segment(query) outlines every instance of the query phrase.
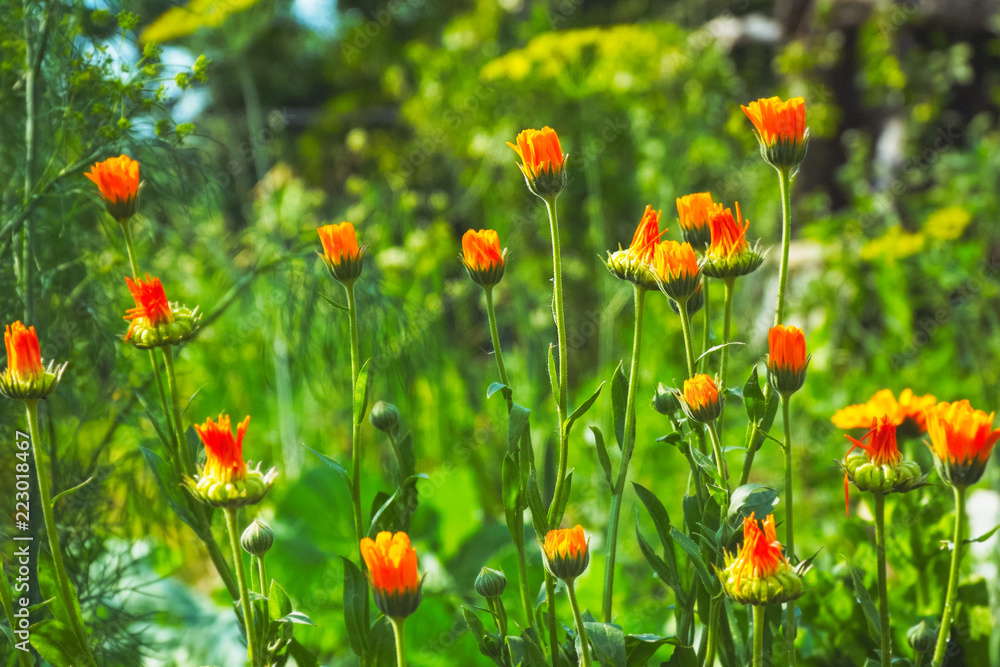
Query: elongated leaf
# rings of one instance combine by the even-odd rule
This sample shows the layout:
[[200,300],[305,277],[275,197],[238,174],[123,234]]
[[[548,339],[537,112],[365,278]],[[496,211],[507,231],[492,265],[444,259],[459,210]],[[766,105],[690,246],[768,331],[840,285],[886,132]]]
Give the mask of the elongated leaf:
[[136,393],[137,398],[144,410],[163,446],[168,452],[173,446],[173,438],[167,434],[161,425],[158,418],[152,410],[149,404],[142,393]]
[[[399,491],[396,492],[384,499],[380,507],[374,512],[372,516],[368,533],[369,537],[373,537],[378,531],[379,526],[378,525],[379,520],[389,507],[396,501]],[[384,492],[380,492],[376,497],[376,501],[381,500],[384,495]]]
[[742,524],[743,519],[754,513],[758,519],[765,518],[778,503],[779,499],[777,491],[763,485],[751,483],[743,485],[734,490],[731,497],[727,514],[727,521],[733,525]]
[[286,592],[282,586],[272,579],[269,587],[268,600],[268,613],[271,620],[278,621],[291,613],[293,608],[290,600]]
[[637,540],[642,554],[661,580],[674,591],[678,599],[677,602],[680,606],[684,597],[684,591],[683,586],[675,567],[671,568],[651,547],[642,535],[637,523],[636,528]]
[[675,637],[663,637],[653,634],[643,634],[639,635],[625,635],[627,667],[644,667],[661,646],[668,644],[677,646],[681,642]]
[[518,404],[514,404],[508,417],[507,445],[510,452],[517,451],[518,445],[525,430],[529,427],[530,410]]
[[531,512],[532,524],[535,530],[537,539],[543,539],[547,533],[547,514],[539,492],[537,480],[535,472],[531,471],[529,477],[527,492],[528,492],[528,506]]
[[615,436],[620,449],[623,447],[625,426],[628,388],[628,380],[625,378],[621,361],[619,363],[612,377],[612,404]]
[[[621,628],[611,624],[592,622],[583,622],[584,627],[594,649],[594,659],[604,667],[626,667],[627,657],[625,638]],[[578,635],[577,640],[578,647],[581,639]]]
[[292,611],[280,619],[278,619],[279,622],[315,626],[315,624],[307,615],[302,612],[296,611]]
[[491,398],[496,392],[506,389],[509,391],[510,388],[506,385],[500,382],[492,382],[487,389],[487,399]]
[[701,354],[695,361],[695,363],[699,362],[703,358],[712,353],[723,349],[728,346],[739,345],[745,345],[745,343],[738,341],[732,341],[730,342],[721,344],[710,348]]
[[57,666],[71,666],[89,667],[94,665],[93,661],[85,657],[87,653],[70,627],[59,620],[50,619],[32,625],[30,631],[30,643],[47,662]]
[[354,419],[356,425],[361,425],[367,412],[370,391],[369,372],[370,358],[364,362],[360,370],[354,389]]
[[604,439],[603,434],[599,428],[595,426],[590,426],[590,430],[594,435],[598,458],[605,475],[605,479],[609,487],[614,488],[613,471],[609,455],[607,451]]
[[171,508],[180,519],[200,536],[204,539],[205,534],[203,525],[196,518],[190,508],[189,501],[181,487],[181,483],[172,467],[157,454],[150,449],[140,446],[139,449],[153,474],[158,487]]
[[659,499],[649,490],[643,486],[637,483],[633,483],[633,487],[640,500],[646,508],[652,518],[661,542],[665,548],[673,545],[670,536],[671,521],[665,508]]
[[371,667],[397,667],[395,639],[390,620],[386,617],[381,615],[372,626],[370,631],[371,641]]
[[687,536],[676,528],[671,526],[671,535],[674,539],[687,553],[697,573],[708,590],[714,590],[719,583],[717,579],[710,574],[702,558],[698,545]]
[[522,497],[520,472],[515,457],[508,451],[504,457],[502,465],[502,498],[508,530],[518,550],[523,549],[523,511],[526,499]]
[[359,656],[370,647],[370,637],[369,620],[366,614],[369,590],[367,582],[363,574],[353,562],[341,556],[344,570],[344,589],[343,593],[345,622],[350,645],[355,654]]
[[965,544],[977,543],[981,543],[986,541],[996,533],[1000,528],[999,524],[992,529],[980,536],[976,538],[972,538],[968,539],[963,542]]
[[556,526],[560,524],[565,512],[571,492],[573,471],[572,469],[567,472],[565,479],[563,492],[557,507],[554,503],[550,508],[549,525]]
[[288,646],[288,655],[294,659],[299,667],[320,667],[316,657],[311,653],[295,639],[293,638]]
[[687,646],[677,646],[674,651],[670,659],[664,663],[665,667],[699,667],[697,655],[693,647]]
[[318,292],[322,299],[335,308],[339,310],[345,311],[349,311],[348,307],[341,304],[322,292]]
[[553,399],[558,403],[560,399],[560,380],[556,368],[556,363],[554,354],[555,346],[550,344],[548,351],[548,364],[550,383]]
[[52,499],[52,505],[54,506],[58,500],[64,497],[68,496],[90,483],[95,478],[91,477],[83,482],[69,489],[65,490],[61,492]]
[[743,401],[748,417],[751,422],[757,422],[763,417],[765,408],[765,398],[763,392],[761,391],[757,367],[755,363],[752,369],[749,377],[743,389]]
[[870,635],[875,642],[880,642],[881,632],[881,627],[879,613],[863,583],[863,574],[856,568],[852,564],[848,563],[850,569],[856,596],[861,606],[868,623],[868,627]]
[[325,464],[334,471],[337,475],[345,484],[349,492],[352,490],[352,483],[349,474],[343,466],[334,460],[327,457],[311,447],[306,446],[306,449],[313,453],[315,455]]
[[722,486],[722,481],[719,474],[716,462],[710,457],[702,452],[696,447],[690,447],[691,454],[698,466],[713,480],[718,484]]
[[579,406],[573,412],[564,422],[563,428],[566,433],[570,432],[574,423],[587,412],[597,399],[606,383],[602,381],[593,394]]

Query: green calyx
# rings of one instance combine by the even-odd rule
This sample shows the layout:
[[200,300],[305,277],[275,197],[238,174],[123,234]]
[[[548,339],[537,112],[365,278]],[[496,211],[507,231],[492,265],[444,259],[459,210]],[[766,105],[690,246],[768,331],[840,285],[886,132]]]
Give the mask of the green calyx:
[[606,264],[610,272],[617,278],[631,282],[647,290],[654,290],[659,289],[658,281],[649,263],[643,260],[629,249],[620,249],[615,252],[608,252]]
[[875,464],[865,452],[855,452],[848,456],[844,462],[838,462],[845,471],[849,480],[861,491],[869,491],[885,495],[893,493],[904,493],[927,484],[927,477],[916,462],[904,460],[892,463]]
[[276,467],[262,473],[258,464],[256,468],[248,468],[246,478],[241,480],[235,479],[229,480],[219,479],[212,475],[199,475],[195,479],[185,478],[184,483],[196,498],[213,507],[234,508],[257,504],[266,496],[278,474]]
[[139,349],[150,349],[172,345],[180,345],[191,339],[197,331],[202,316],[197,306],[192,310],[185,306],[171,302],[170,306],[173,316],[173,322],[163,323],[153,327],[144,316],[133,320],[131,333],[125,341]]

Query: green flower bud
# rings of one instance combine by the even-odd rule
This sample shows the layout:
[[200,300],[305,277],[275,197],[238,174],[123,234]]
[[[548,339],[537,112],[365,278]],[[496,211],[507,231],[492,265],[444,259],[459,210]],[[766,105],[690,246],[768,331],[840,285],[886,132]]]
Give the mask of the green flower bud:
[[369,418],[370,422],[375,428],[388,434],[394,433],[397,427],[400,414],[398,408],[393,404],[383,401],[378,401],[372,408]]
[[489,599],[499,598],[503,593],[507,584],[507,579],[502,571],[492,569],[484,566],[475,581],[475,588],[478,594],[483,597]]
[[256,518],[243,532],[241,538],[241,545],[245,551],[259,558],[264,556],[272,547],[274,539],[274,535],[271,529],[264,523]]

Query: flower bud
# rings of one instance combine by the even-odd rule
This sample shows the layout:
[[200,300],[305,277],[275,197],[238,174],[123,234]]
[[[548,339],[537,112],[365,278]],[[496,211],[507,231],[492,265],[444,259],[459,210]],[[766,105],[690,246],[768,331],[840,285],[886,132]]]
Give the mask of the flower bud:
[[935,647],[936,637],[935,631],[927,625],[926,621],[923,621],[911,627],[907,632],[907,640],[911,648],[918,653],[924,653],[931,650]]
[[765,161],[778,169],[796,169],[806,155],[810,134],[809,130],[806,126],[806,112],[804,99],[800,97],[791,98],[785,102],[776,96],[751,102],[741,108],[753,124],[755,133],[760,145],[761,154]]
[[478,594],[483,597],[489,599],[499,598],[503,593],[507,584],[507,579],[502,571],[492,569],[484,566],[475,581],[475,588]]
[[896,442],[896,426],[893,422],[891,416],[887,415],[874,423],[871,430],[860,440],[847,436],[853,444],[843,461],[837,461],[845,473],[845,500],[849,515],[849,482],[853,482],[858,489],[884,495],[895,493],[904,493],[919,487],[926,485],[926,478],[917,463],[903,459]]
[[270,527],[258,519],[255,519],[244,531],[241,536],[241,545],[246,552],[259,558],[264,556],[272,547],[274,539],[274,535]]
[[935,455],[935,466],[942,479],[949,484],[958,487],[967,487],[980,481],[995,444],[1000,438],[1000,429],[993,429],[994,414],[974,409],[966,399],[955,403],[942,402],[926,410],[926,423],[932,451]]
[[806,344],[803,332],[794,326],[777,325],[769,330],[768,378],[771,385],[779,394],[786,397],[799,390],[804,384],[806,377],[806,371],[810,358],[806,352]]
[[7,355],[7,369],[0,373],[0,394],[15,399],[36,399],[43,398],[53,391],[60,379],[68,362],[58,365],[50,361],[47,367],[43,365],[38,339],[34,326],[27,327],[19,321],[6,327],[4,338]]
[[751,273],[760,267],[765,257],[756,245],[751,246],[746,237],[750,221],[742,219],[738,202],[735,217],[730,209],[717,204],[709,220],[712,239],[701,268],[703,273],[711,277],[722,279],[733,279]]
[[659,222],[662,212],[653,210],[648,204],[636,229],[630,246],[624,249],[620,248],[614,252],[609,251],[605,264],[611,273],[619,279],[626,280],[646,289],[657,289],[658,285],[653,266],[653,262],[660,243],[660,237],[667,229],[660,231]]
[[328,224],[317,229],[324,252],[320,254],[333,277],[346,286],[352,285],[361,274],[363,267],[363,257],[367,246],[359,247],[354,226],[348,222],[343,222],[339,224]]
[[792,568],[786,560],[776,536],[776,530],[773,515],[768,515],[764,522],[758,522],[753,513],[744,519],[743,541],[735,555],[725,551],[724,557],[725,569],[715,568],[726,595],[739,603],[757,605],[780,604],[800,597],[804,591],[802,577],[805,573],[805,568]]
[[723,401],[715,382],[711,377],[705,374],[699,374],[684,381],[683,392],[680,396],[683,409],[690,418],[702,423],[708,423],[713,421],[722,413]]
[[135,214],[138,207],[139,197],[144,184],[140,179],[139,163],[124,154],[117,158],[113,157],[92,166],[90,173],[83,174],[97,186],[107,210],[111,216],[124,226]]
[[517,136],[516,143],[506,142],[515,151],[522,162],[518,165],[524,176],[527,186],[532,193],[543,199],[554,198],[562,191],[567,181],[567,173],[564,168],[567,155],[563,153],[557,133],[546,125],[542,130],[528,129],[524,130]]
[[681,409],[681,405],[673,389],[666,387],[663,383],[659,383],[657,390],[652,402],[654,409],[658,412],[663,415],[671,416]]
[[384,401],[379,401],[374,404],[370,413],[369,420],[373,427],[388,434],[394,433],[398,425],[399,415],[399,409],[394,405]]
[[543,554],[545,566],[552,575],[563,581],[572,581],[582,574],[587,568],[590,562],[589,545],[582,526],[578,525],[571,529],[561,529],[548,531],[543,548]]

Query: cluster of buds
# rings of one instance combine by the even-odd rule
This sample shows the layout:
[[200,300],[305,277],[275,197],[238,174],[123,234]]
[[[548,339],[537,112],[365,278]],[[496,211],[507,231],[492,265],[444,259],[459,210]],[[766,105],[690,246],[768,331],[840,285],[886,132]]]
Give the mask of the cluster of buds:
[[352,224],[348,222],[325,225],[318,228],[318,232],[323,248],[323,253],[318,253],[326,264],[332,276],[344,285],[349,286],[353,284],[361,274],[363,266],[363,256],[367,246],[359,247],[355,230]]
[[759,250],[759,242],[752,247],[746,237],[750,221],[742,219],[738,202],[735,203],[736,213],[734,218],[732,210],[716,204],[708,220],[711,232],[711,244],[706,251],[702,271],[710,277],[722,279],[733,279],[751,273],[760,267],[765,255]]
[[577,525],[573,528],[552,530],[548,532],[542,549],[544,565],[551,575],[565,582],[572,582],[586,570],[590,562],[589,542],[581,525]]
[[361,540],[360,545],[361,554],[366,565],[375,603],[378,609],[390,619],[399,620],[404,619],[416,611],[421,601],[422,593],[422,580],[418,572],[418,558],[406,532],[393,533],[384,531],[378,533],[374,540],[366,537]]
[[68,362],[57,365],[52,360],[47,367],[43,365],[39,344],[34,326],[27,327],[19,320],[10,325],[6,326],[4,339],[7,355],[7,367],[0,375],[0,393],[9,398],[25,400],[36,400],[45,397],[52,392],[61,378]]
[[499,236],[495,230],[481,230],[477,231],[470,229],[463,235],[462,242],[463,253],[460,258],[467,270],[471,279],[485,289],[489,289],[498,284],[503,277],[508,250],[501,248]]
[[147,274],[145,280],[126,277],[125,280],[136,306],[126,311],[125,320],[130,321],[130,325],[124,340],[139,349],[150,349],[170,345],[179,345],[191,339],[197,331],[201,316],[198,307],[192,309],[177,303],[169,303],[159,278],[152,278]]
[[537,196],[547,201],[555,198],[565,187],[567,180],[567,173],[564,167],[568,155],[562,152],[558,136],[552,128],[545,126],[542,130],[528,129],[522,131],[516,138],[516,143],[507,142],[522,161],[518,166],[524,176],[528,189]]
[[845,499],[849,515],[849,482],[854,483],[859,490],[884,495],[895,493],[904,493],[927,484],[925,476],[916,462],[904,460],[897,446],[896,427],[889,417],[885,416],[873,423],[871,430],[861,440],[846,436],[852,442],[852,446],[843,460],[837,462],[844,469]]
[[754,126],[754,132],[759,142],[762,157],[767,163],[780,170],[795,170],[805,157],[811,132],[806,126],[806,116],[805,103],[803,97],[795,97],[785,101],[777,97],[756,100],[741,107]]
[[124,226],[135,214],[138,208],[139,198],[144,182],[140,182],[139,163],[124,154],[93,165],[90,172],[84,175],[97,186],[107,211],[114,219]]
[[724,401],[713,378],[706,374],[698,374],[684,381],[683,390],[677,396],[686,415],[693,420],[706,424],[714,421],[722,413]]
[[608,253],[606,264],[610,272],[620,279],[631,282],[645,289],[658,289],[658,283],[653,265],[660,243],[660,238],[667,230],[660,230],[659,223],[662,211],[654,211],[651,205],[647,205],[629,247]]
[[930,447],[935,456],[935,466],[943,480],[954,487],[965,487],[975,484],[981,479],[993,448],[1000,437],[1000,429],[993,429],[995,414],[973,409],[968,400],[962,400],[954,403],[942,402],[926,410],[927,433],[931,441]]
[[789,396],[800,389],[804,384],[810,357],[807,353],[804,332],[793,326],[778,325],[769,329],[768,340],[769,345],[768,362],[768,375],[771,386],[782,396]]
[[277,470],[273,468],[265,472],[260,471],[260,464],[251,469],[244,460],[242,449],[243,440],[250,420],[249,415],[238,425],[235,437],[232,431],[229,415],[220,414],[217,423],[209,417],[204,424],[193,426],[205,446],[206,462],[195,479],[185,478],[186,485],[196,498],[211,506],[231,508],[257,504],[265,497],[277,476]]
[[752,514],[744,519],[744,529],[743,542],[735,554],[725,552],[724,569],[716,571],[726,595],[735,601],[745,605],[759,605],[780,604],[797,599],[804,593],[803,577],[808,567],[805,563],[794,568],[787,562],[776,536],[776,528],[773,515],[768,515],[761,525]]

